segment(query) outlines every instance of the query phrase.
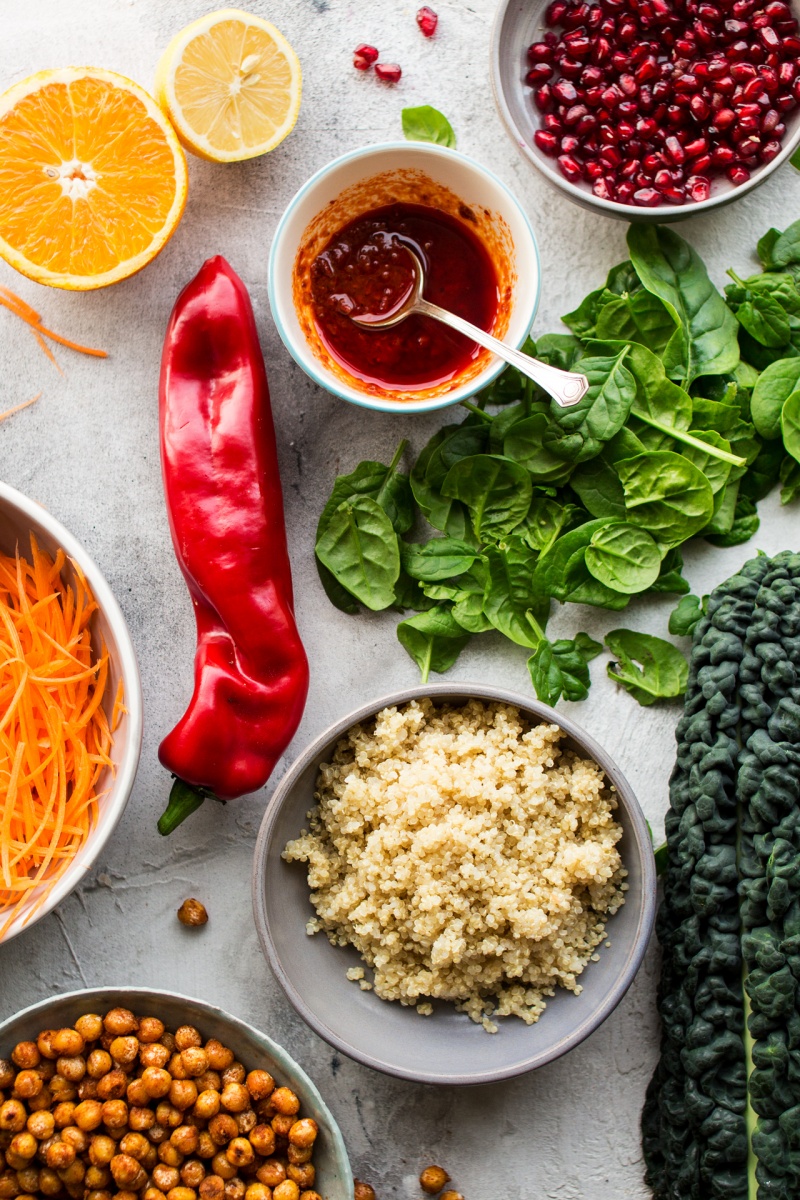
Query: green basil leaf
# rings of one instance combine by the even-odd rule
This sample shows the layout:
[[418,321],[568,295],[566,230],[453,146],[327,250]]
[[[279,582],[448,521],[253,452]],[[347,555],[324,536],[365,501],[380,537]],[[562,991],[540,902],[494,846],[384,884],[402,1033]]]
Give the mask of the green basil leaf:
[[397,638],[419,667],[423,683],[427,682],[430,672],[443,673],[450,669],[471,636],[455,621],[448,607],[438,606],[399,623],[397,627]]
[[315,561],[320,581],[327,597],[334,606],[340,610],[351,615],[357,614],[360,610],[358,603],[348,590],[343,587],[332,573],[322,563],[315,553]]
[[494,628],[516,644],[532,648],[536,647],[548,618],[550,605],[549,596],[537,590],[533,584],[532,555],[528,547],[519,539],[511,539],[505,547],[486,547],[487,580],[483,603],[483,612]]
[[791,332],[787,316],[783,308],[775,298],[766,294],[762,294],[745,301],[736,311],[736,318],[755,340],[767,347],[778,348],[785,346],[789,342]]
[[665,367],[669,376],[681,382],[691,383],[697,376],[721,374],[733,371],[739,359],[736,318],[710,280],[703,262],[691,246],[665,225],[633,224],[628,230],[628,243],[634,268],[644,287],[663,301],[678,327],[665,348]]
[[682,597],[670,615],[668,625],[669,632],[676,636],[687,636],[691,637],[694,633],[705,612],[705,601],[694,595],[690,594]]
[[650,593],[663,594],[687,594],[690,590],[690,585],[684,578],[682,574],[683,564],[683,559],[679,549],[675,547],[668,551],[663,560],[659,577],[650,589]]
[[386,513],[374,499],[364,496],[340,504],[330,518],[316,544],[318,558],[344,588],[374,612],[389,607],[395,600],[394,586],[400,573],[400,560],[397,536]]
[[748,497],[740,497],[736,505],[734,521],[729,531],[725,534],[712,536],[707,539],[711,544],[720,547],[730,547],[739,545],[748,541],[758,530],[760,523],[755,504]]
[[790,503],[800,495],[800,464],[792,457],[787,455],[782,462],[780,470],[780,480],[782,484],[781,493],[781,504],[786,505]]
[[752,392],[751,403],[752,420],[759,435],[768,440],[780,437],[781,430],[780,421],[782,408],[787,399],[800,385],[800,357],[782,359],[766,367],[759,377]]
[[659,577],[662,555],[653,538],[644,530],[630,524],[615,524],[596,530],[585,553],[585,563],[592,575],[602,583],[613,590],[629,595],[647,590]]
[[503,452],[505,456],[524,466],[531,476],[533,481],[540,484],[552,483],[558,485],[566,482],[572,470],[572,464],[565,461],[563,457],[553,452],[544,445],[544,436],[552,423],[548,414],[536,413],[513,424],[503,442]]
[[800,463],[800,390],[795,390],[786,400],[781,411],[780,424],[784,446],[788,454]]
[[448,537],[431,538],[424,544],[410,543],[400,543],[401,560],[406,571],[411,578],[428,582],[437,582],[457,577],[468,571],[479,555],[479,550],[460,540]]
[[619,629],[608,632],[604,643],[618,660],[607,665],[608,676],[619,683],[635,697],[640,704],[648,707],[660,699],[673,698],[684,694],[688,681],[688,664],[682,653],[673,645],[660,638],[626,629]]
[[539,700],[553,707],[562,696],[568,701],[579,701],[586,698],[590,684],[588,662],[601,651],[602,646],[581,631],[573,640],[560,639],[552,643],[544,637],[535,652],[528,660],[528,667],[533,685]]
[[628,351],[624,346],[616,356],[587,357],[580,360],[580,369],[590,382],[589,390],[579,404],[567,409],[561,408],[554,402],[550,405],[552,422],[543,432],[543,446],[568,461],[578,463],[594,458],[600,451],[602,444],[614,436],[623,426],[630,412],[636,391],[635,381],[623,361]]
[[403,134],[407,140],[434,143],[452,148],[456,147],[456,136],[450,122],[441,112],[429,105],[416,106],[402,109],[401,115]]
[[700,470],[681,455],[667,451],[660,451],[620,461],[616,466],[624,490],[628,522],[645,527],[662,546],[678,545],[703,529],[713,515],[713,497],[710,485]]
[[529,473],[517,463],[507,458],[480,454],[459,460],[449,471],[442,485],[443,494],[464,504],[469,510],[476,536],[480,539],[500,537],[512,531],[527,515],[532,500],[532,485]]

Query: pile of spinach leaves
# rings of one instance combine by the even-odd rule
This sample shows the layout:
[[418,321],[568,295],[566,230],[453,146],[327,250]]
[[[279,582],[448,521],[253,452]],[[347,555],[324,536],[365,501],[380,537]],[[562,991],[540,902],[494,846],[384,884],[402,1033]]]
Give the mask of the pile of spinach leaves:
[[[732,284],[723,299],[693,248],[668,227],[634,225],[628,231],[630,259],[611,269],[606,282],[563,319],[571,332],[527,341],[525,351],[565,369],[576,367],[588,377],[591,389],[577,407],[564,410],[512,367],[466,405],[467,417],[436,432],[405,475],[400,468],[408,443],[401,442],[391,463],[361,462],[351,474],[338,477],[317,526],[316,557],[322,583],[332,603],[344,611],[414,610],[397,628],[397,637],[428,679],[428,673],[448,671],[471,636],[494,630],[529,651],[528,666],[537,697],[549,703],[586,698],[590,684],[589,663],[603,648],[586,634],[551,641],[545,633],[553,599],[621,611],[639,594],[690,592],[682,573],[681,545],[698,536],[720,547],[746,542],[758,529],[757,503],[780,477],[784,504],[800,491],[800,222],[782,234],[772,229],[758,244],[764,272]],[[613,657],[607,672],[643,705],[682,694],[687,683],[687,660],[671,642],[626,629],[614,629],[604,639]],[[700,600],[684,597],[669,624],[672,633],[687,634],[703,610]]]

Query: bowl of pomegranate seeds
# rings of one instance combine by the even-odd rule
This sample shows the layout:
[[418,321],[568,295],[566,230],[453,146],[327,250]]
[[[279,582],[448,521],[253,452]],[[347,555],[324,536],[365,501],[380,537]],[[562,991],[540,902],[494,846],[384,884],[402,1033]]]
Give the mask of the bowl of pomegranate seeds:
[[780,0],[553,0],[546,5],[506,0],[498,12],[493,36],[492,75],[496,101],[506,128],[525,156],[545,177],[578,204],[629,220],[669,221],[734,200],[759,185],[795,151],[800,140],[800,28],[790,6]]

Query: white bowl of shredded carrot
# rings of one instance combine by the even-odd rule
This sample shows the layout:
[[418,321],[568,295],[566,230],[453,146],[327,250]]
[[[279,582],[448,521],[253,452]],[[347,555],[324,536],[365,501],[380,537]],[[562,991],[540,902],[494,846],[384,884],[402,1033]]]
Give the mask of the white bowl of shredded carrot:
[[130,796],[138,763],[142,732],[142,697],[136,658],[123,614],[102,574],[77,540],[39,505],[0,482],[0,806],[0,943],[11,939],[50,912],[80,883],[111,835]]

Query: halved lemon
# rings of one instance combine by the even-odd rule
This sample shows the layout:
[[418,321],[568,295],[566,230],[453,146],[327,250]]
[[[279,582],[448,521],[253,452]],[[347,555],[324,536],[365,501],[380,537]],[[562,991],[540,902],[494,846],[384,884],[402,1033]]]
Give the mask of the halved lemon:
[[202,158],[217,162],[238,161],[261,155],[275,148],[293,130],[301,103],[302,73],[296,54],[281,33],[268,21],[236,9],[226,9],[208,15],[187,26],[172,41],[161,58],[156,75],[156,96],[172,122],[184,147]]
[[73,290],[96,289],[130,276],[151,261],[172,235],[185,206],[188,176],[185,155],[174,132],[156,102],[137,84],[114,72],[91,68],[67,68],[41,72],[15,85],[0,97],[0,254],[18,271],[41,283]]

